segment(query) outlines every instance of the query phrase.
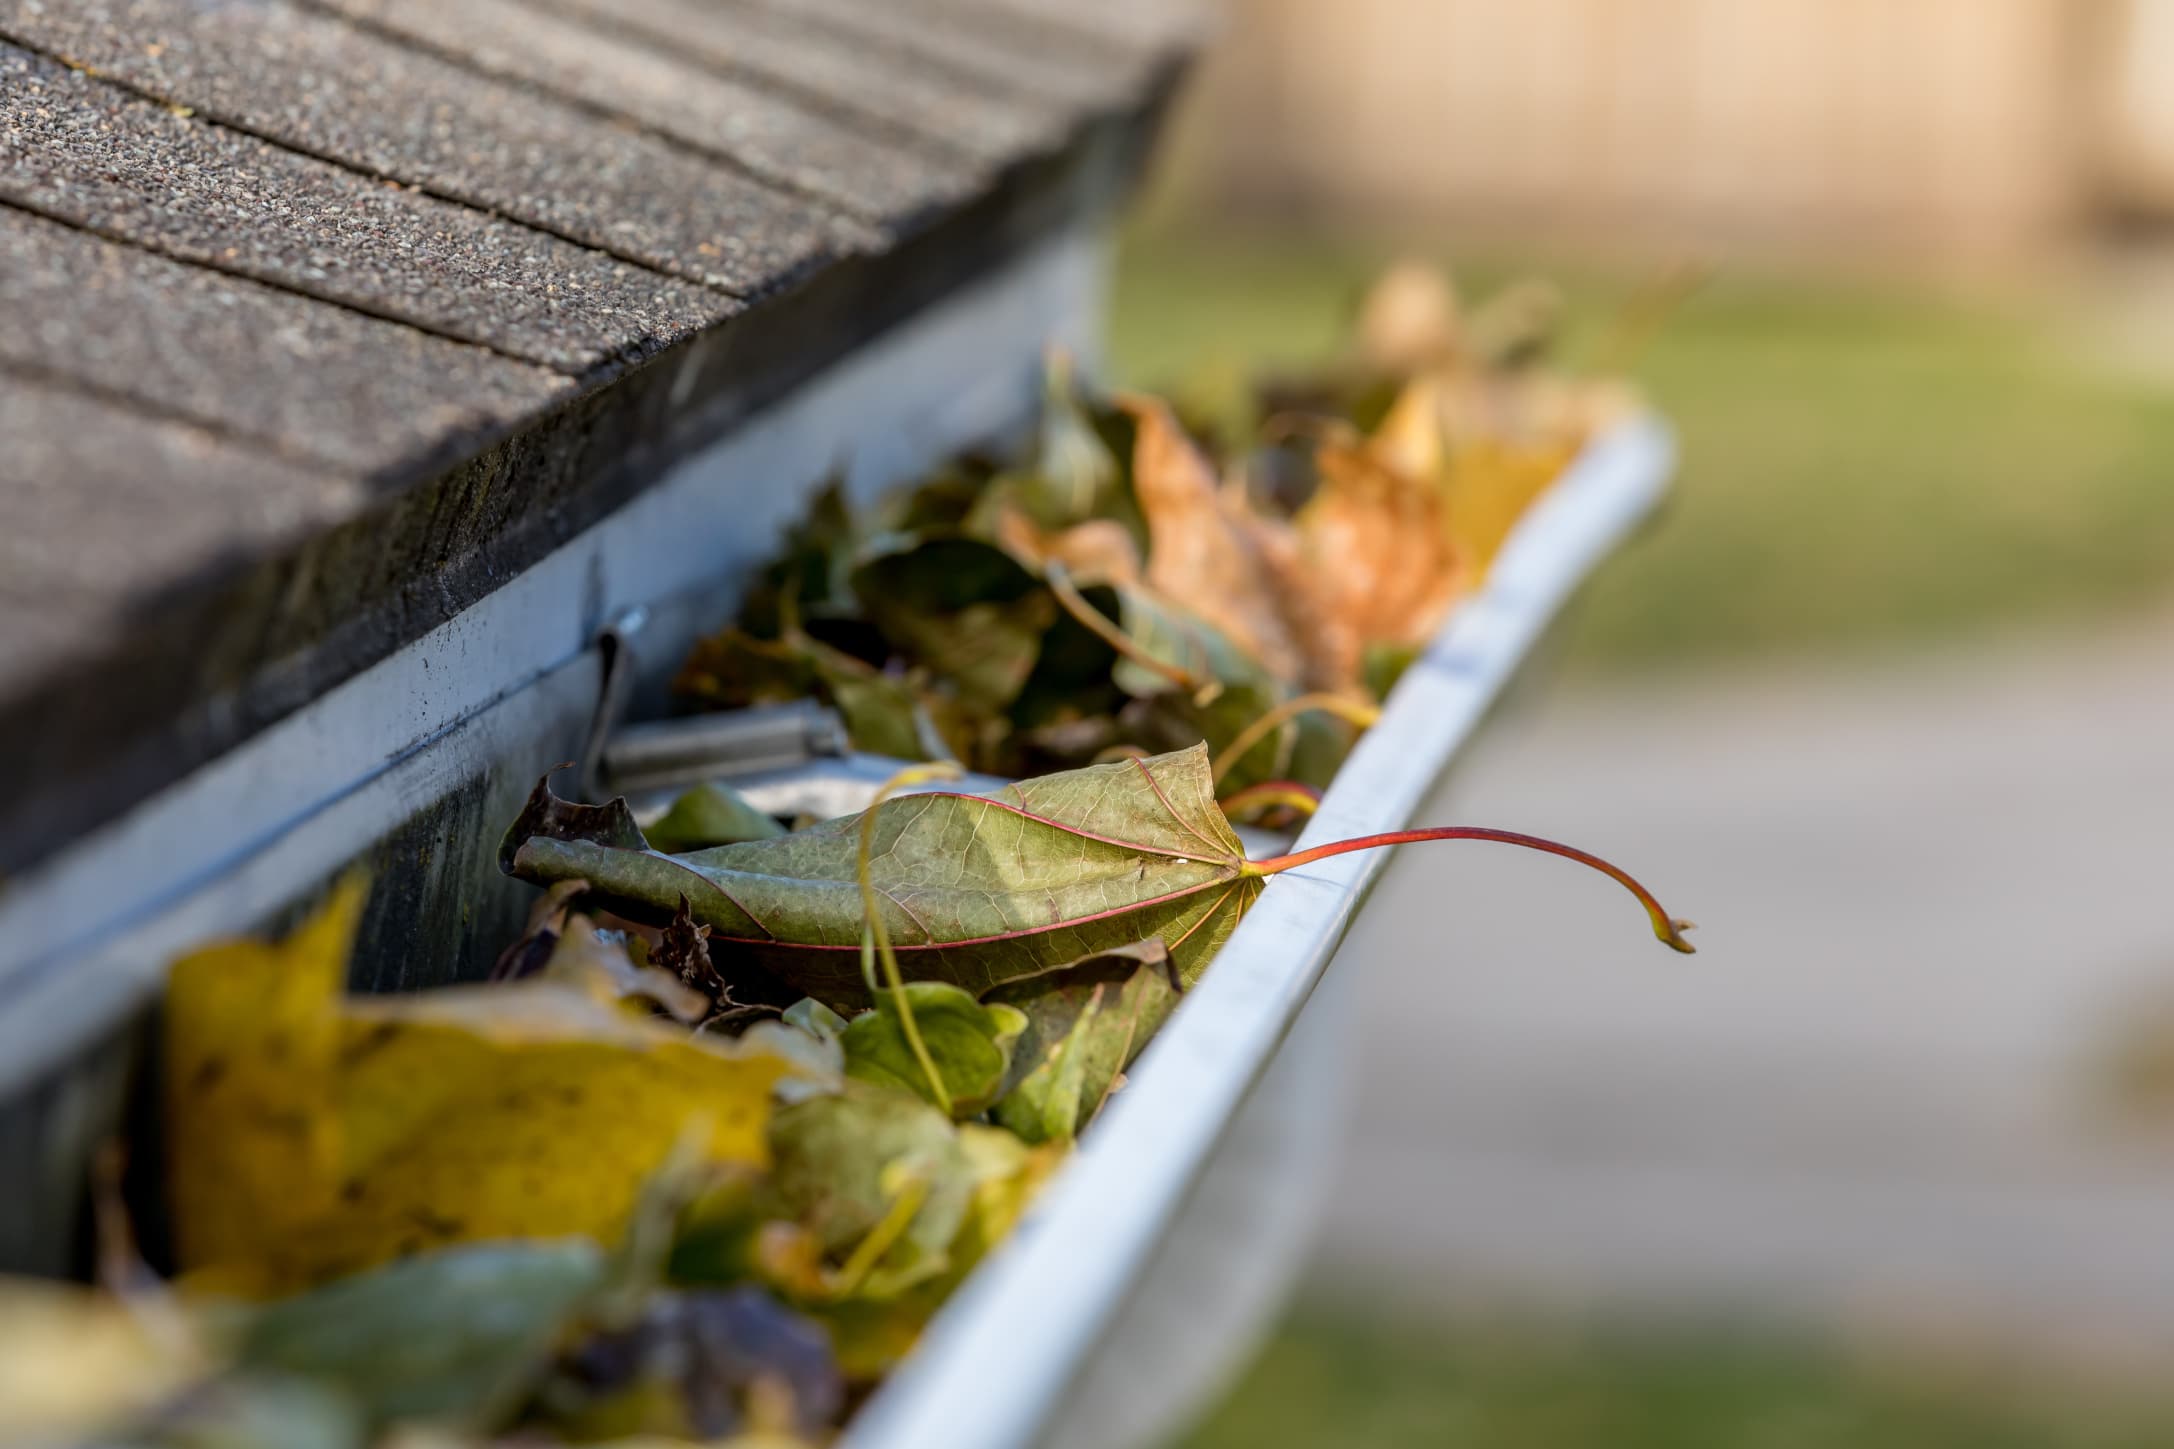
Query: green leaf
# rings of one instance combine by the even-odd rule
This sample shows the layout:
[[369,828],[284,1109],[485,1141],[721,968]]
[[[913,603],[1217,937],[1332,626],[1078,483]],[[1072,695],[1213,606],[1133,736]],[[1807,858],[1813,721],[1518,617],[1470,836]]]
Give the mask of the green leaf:
[[673,852],[695,850],[752,840],[773,838],[787,833],[784,827],[721,782],[707,782],[687,791],[644,832],[653,848]]
[[920,1096],[956,1118],[975,1116],[995,1102],[1009,1073],[1015,1044],[1028,1024],[1026,1016],[1009,1005],[983,1005],[962,989],[942,982],[920,981],[907,984],[904,1001],[939,1073],[949,1101],[934,1101],[933,1088],[910,1046],[900,1004],[889,990],[878,994],[876,1007],[855,1017],[842,1034],[848,1077]]
[[904,1202],[912,1214],[904,1230],[857,1289],[878,1297],[941,1273],[947,1264],[946,1251],[967,1215],[976,1183],[976,1166],[963,1147],[950,1119],[918,1097],[848,1081],[844,1091],[784,1107],[774,1115],[770,1133],[773,1189],[788,1215],[810,1231],[826,1254],[844,1260]]
[[243,1370],[287,1374],[334,1386],[351,1398],[375,1424],[405,1419],[453,1420],[483,1428],[509,1407],[551,1355],[567,1322],[605,1282],[608,1260],[600,1248],[584,1239],[461,1246],[432,1252],[355,1275],[251,1313],[239,1333],[236,1361]]
[[[1182,980],[1193,981],[1257,895],[1262,883],[1215,801],[1206,751],[1198,746],[1169,755],[1127,760],[1021,781],[990,797],[931,791],[878,805],[871,873],[888,930],[909,979],[948,981],[974,993],[1153,936],[1167,943]],[[741,944],[754,964],[832,1006],[870,1002],[859,961],[863,914],[856,869],[859,816],[845,817],[787,837],[671,857],[624,844],[631,817],[594,820],[594,832],[536,833],[528,823],[559,820],[547,801],[534,801],[501,849],[513,873],[540,883],[583,878],[623,914],[668,920],[683,895],[714,936]]]
[[1041,977],[998,988],[989,1001],[1018,1007],[1028,1023],[1014,1057],[1019,1078],[997,1105],[995,1119],[1026,1142],[1069,1141],[1091,1120],[1108,1096],[1119,1074],[1131,1064],[1178,1002],[1181,986],[1161,942],[1149,941],[1110,951]]

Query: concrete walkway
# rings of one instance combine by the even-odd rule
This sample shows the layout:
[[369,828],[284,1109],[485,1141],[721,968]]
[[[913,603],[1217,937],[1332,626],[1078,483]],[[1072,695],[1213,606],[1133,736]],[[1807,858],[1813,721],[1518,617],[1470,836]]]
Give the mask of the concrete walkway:
[[1675,958],[1652,942],[1634,905],[1607,883],[1546,857],[1468,845],[1403,850],[1337,966],[1358,996],[1357,1118],[1315,1266],[1326,1285],[1364,1283],[1416,1295],[1926,1322],[2077,1344],[2174,1340],[2174,1112],[2155,1122],[2110,1105],[2101,1079],[2122,1028],[2174,1010],[2174,626],[2103,638],[1657,687],[1557,691],[1533,711],[1506,714],[1422,818],[1503,825],[1557,836],[1609,855],[1644,878],[1673,910],[1701,921],[1700,956]]

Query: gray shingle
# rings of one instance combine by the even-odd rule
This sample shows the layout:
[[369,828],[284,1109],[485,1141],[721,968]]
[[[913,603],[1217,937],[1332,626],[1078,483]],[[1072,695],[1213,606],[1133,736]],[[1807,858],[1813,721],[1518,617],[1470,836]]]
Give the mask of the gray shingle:
[[736,5],[827,31],[848,43],[891,59],[951,74],[964,86],[1046,98],[1080,114],[1114,105],[1143,86],[1151,69],[1148,57],[1135,48],[1115,44],[1084,30],[1060,28],[1039,16],[957,0],[732,0]]
[[574,383],[559,374],[354,311],[172,260],[11,209],[0,209],[0,364],[76,380],[103,394],[142,402],[148,408],[353,471],[376,472],[467,452],[482,434],[504,428],[571,391]]
[[614,357],[643,355],[740,310],[725,294],[647,271],[504,220],[382,183],[131,96],[85,74],[0,43],[0,198],[189,260],[199,261],[577,372]]
[[1059,147],[1065,137],[1072,106],[960,85],[955,75],[943,68],[905,62],[781,16],[708,0],[527,0],[541,8],[576,15],[730,74],[777,87],[812,105],[884,129],[943,143],[964,155],[1004,164]]
[[528,83],[632,121],[696,148],[728,155],[766,180],[819,196],[888,231],[974,190],[986,180],[982,170],[935,146],[880,136],[869,127],[854,128],[782,93],[728,77],[574,18],[519,5],[515,0],[318,0],[331,9],[450,55],[486,74]]
[[712,160],[527,90],[512,87],[281,0],[0,0],[0,33],[67,58],[159,98],[313,154],[466,202],[628,259],[751,297],[785,285],[804,272],[873,243],[867,228],[828,208],[780,191]]
[[14,625],[36,615],[46,620],[31,642],[0,657],[0,699],[5,699],[40,665],[61,662],[60,649],[91,659],[145,602],[234,556],[303,535],[351,516],[365,502],[366,490],[352,479],[293,464],[196,428],[159,419],[35,379],[0,371],[0,506],[0,608]]

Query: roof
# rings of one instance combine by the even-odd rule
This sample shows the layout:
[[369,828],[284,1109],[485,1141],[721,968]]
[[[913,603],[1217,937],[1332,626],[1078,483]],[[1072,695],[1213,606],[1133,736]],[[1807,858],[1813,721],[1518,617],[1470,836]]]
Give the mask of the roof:
[[1191,9],[1174,0],[547,0],[0,0],[0,435],[0,870],[21,868],[450,616],[795,384],[1029,244],[1107,208],[1131,175],[1190,41]]

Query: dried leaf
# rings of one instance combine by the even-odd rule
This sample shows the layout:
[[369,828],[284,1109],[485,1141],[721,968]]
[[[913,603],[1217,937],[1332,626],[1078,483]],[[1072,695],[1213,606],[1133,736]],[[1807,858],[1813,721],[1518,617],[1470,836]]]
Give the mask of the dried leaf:
[[519,980],[534,975],[542,970],[555,950],[573,906],[587,889],[586,882],[566,881],[554,885],[531,909],[524,934],[503,950],[496,960],[488,979],[495,981]]
[[[948,981],[973,993],[1153,935],[1166,941],[1186,980],[1194,978],[1258,892],[1260,883],[1215,801],[1205,749],[1195,749],[1025,780],[989,797],[934,791],[884,802],[878,812],[871,878],[885,905],[884,921],[909,978]],[[674,858],[622,845],[632,822],[611,822],[587,837],[538,834],[532,826],[555,815],[540,797],[508,833],[500,858],[509,871],[540,883],[582,877],[627,914],[663,917],[686,895],[695,916],[779,978],[834,1006],[869,1000],[859,969],[862,911],[856,865],[859,817],[845,817],[780,840],[753,842]]]
[[712,1007],[711,997],[684,980],[674,971],[636,964],[619,938],[607,938],[588,917],[576,914],[567,919],[549,959],[534,979],[541,983],[565,987],[602,1004],[631,1002],[650,1004],[689,1026],[706,1018]]
[[1326,627],[1330,671],[1336,679],[1359,680],[1365,647],[1380,642],[1418,647],[1433,636],[1467,581],[1446,521],[1443,496],[1427,476],[1408,473],[1369,447],[1330,442],[1317,451],[1320,487],[1298,518],[1298,528],[1316,579],[1315,592]]
[[803,1066],[761,1044],[767,1036],[730,1044],[626,1013],[582,990],[540,981],[493,987],[457,987],[409,998],[341,999],[347,946],[361,891],[352,885],[284,944],[237,943],[209,948],[175,964],[168,993],[166,1085],[177,1257],[205,1283],[245,1294],[292,1290],[445,1244],[494,1238],[576,1236],[616,1242],[647,1179],[689,1135],[697,1161],[761,1163],[772,1085]]
[[1150,535],[1145,582],[1163,598],[1209,622],[1261,662],[1279,679],[1294,683],[1307,675],[1309,665],[1290,619],[1307,607],[1305,600],[1278,593],[1292,582],[1280,579],[1266,556],[1273,530],[1221,489],[1210,462],[1182,431],[1166,405],[1151,399],[1135,397],[1123,400],[1137,423],[1132,483]]

